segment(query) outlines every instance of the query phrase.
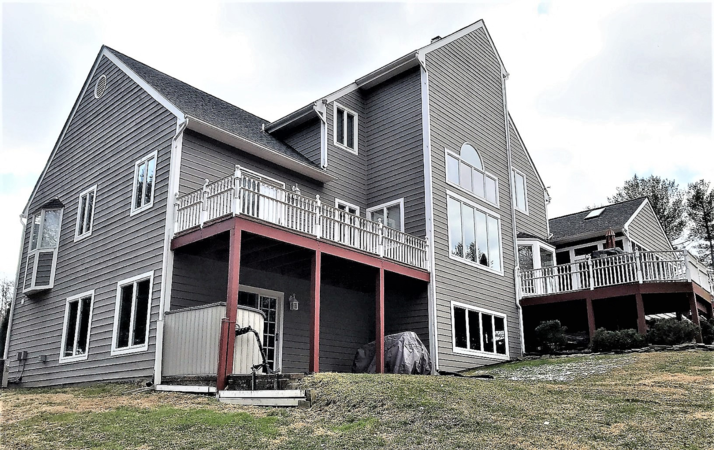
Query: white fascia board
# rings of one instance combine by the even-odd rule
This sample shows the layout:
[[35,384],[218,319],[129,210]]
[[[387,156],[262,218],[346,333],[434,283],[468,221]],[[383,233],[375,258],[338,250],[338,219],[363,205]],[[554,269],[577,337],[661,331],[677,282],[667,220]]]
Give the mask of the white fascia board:
[[369,89],[411,68],[415,67],[420,64],[414,51],[356,80],[354,84],[363,89]]
[[283,128],[300,124],[314,117],[317,112],[314,108],[318,102],[305,106],[289,114],[266,125],[264,129],[267,133],[271,134]]
[[335,180],[335,178],[324,171],[307,165],[268,148],[205,122],[188,115],[189,120],[187,128],[231,146],[306,176],[317,181],[326,182]]
[[517,243],[519,245],[529,245],[531,246],[535,244],[545,248],[554,252],[556,251],[556,247],[551,244],[545,242],[537,239],[529,238],[518,238]]
[[632,215],[625,223],[622,228],[626,230],[630,227],[629,226],[634,219],[644,207],[647,202],[648,204],[648,200],[649,199],[645,198],[640,205]]

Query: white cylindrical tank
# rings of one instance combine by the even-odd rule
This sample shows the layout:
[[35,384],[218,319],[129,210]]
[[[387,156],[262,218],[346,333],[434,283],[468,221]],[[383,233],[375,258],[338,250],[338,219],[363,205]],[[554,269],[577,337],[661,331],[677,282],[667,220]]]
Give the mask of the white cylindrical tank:
[[[262,363],[262,357],[254,333],[250,332],[236,337],[234,351],[233,374],[250,374],[252,366]],[[263,338],[265,315],[261,310],[243,306],[238,306],[236,324],[236,329],[250,326],[257,331],[262,344]],[[262,369],[258,369],[257,372],[262,374]]]

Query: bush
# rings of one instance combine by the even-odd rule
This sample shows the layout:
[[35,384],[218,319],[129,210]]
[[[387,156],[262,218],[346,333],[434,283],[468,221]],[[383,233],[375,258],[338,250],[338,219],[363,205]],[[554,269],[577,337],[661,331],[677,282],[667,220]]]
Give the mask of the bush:
[[714,318],[709,319],[701,319],[700,323],[703,343],[710,345],[714,343]]
[[561,350],[565,346],[567,342],[565,334],[567,327],[562,326],[559,320],[552,320],[543,322],[535,328],[536,337],[543,352],[547,352],[548,353]]
[[675,345],[692,342],[700,331],[698,326],[694,325],[692,322],[670,318],[656,321],[648,332],[647,337],[650,344],[665,345]]
[[618,350],[624,350],[644,347],[648,344],[645,336],[638,334],[636,330],[630,329],[615,331],[609,331],[603,328],[597,329],[591,340],[591,349],[595,352],[600,352]]

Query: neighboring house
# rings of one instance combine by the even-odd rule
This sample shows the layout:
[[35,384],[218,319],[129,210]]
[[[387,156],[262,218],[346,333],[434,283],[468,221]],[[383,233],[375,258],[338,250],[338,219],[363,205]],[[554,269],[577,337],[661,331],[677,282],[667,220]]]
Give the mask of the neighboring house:
[[[526,341],[531,349],[537,345],[532,333],[541,321],[558,319],[572,332],[585,331],[592,335],[596,328],[604,327],[610,329],[634,328],[643,334],[646,330],[646,317],[667,313],[688,314],[692,321],[699,324],[699,313],[712,318],[712,278],[706,267],[687,251],[674,249],[668,239],[647,198],[640,198],[549,219],[550,238],[547,242],[551,249],[537,256],[532,246],[519,244],[520,274]],[[614,246],[623,252],[610,257],[592,258],[593,253],[607,248],[606,237],[608,231],[614,232]]]
[[[271,368],[285,372],[349,371],[357,348],[376,339],[378,351],[387,332],[414,331],[429,348],[437,370],[455,371],[519,357],[524,346],[517,288],[517,247],[521,241],[552,251],[548,242],[547,191],[506,108],[506,80],[508,75],[482,20],[385,65],[339,90],[271,123],[109,48],[102,47],[23,214],[26,219],[5,356],[9,361],[11,379],[27,387],[150,377],[159,385],[166,376],[199,375],[213,378],[221,389],[234,369],[241,345],[232,330],[246,311],[261,310],[263,341]],[[194,320],[179,324],[177,311]]]

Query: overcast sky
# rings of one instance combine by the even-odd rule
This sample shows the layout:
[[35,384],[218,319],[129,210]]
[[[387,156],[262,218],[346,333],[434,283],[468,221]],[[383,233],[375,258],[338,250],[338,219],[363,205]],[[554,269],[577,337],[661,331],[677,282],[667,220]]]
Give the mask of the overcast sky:
[[446,35],[483,18],[511,76],[507,84],[509,109],[553,199],[550,209],[551,218],[604,202],[630,176],[655,174],[677,180],[683,186],[701,177],[714,181],[714,142],[712,138],[712,7],[710,3],[641,3],[577,2],[570,0],[471,4],[293,3],[260,4],[192,2],[155,5],[150,1],[92,4],[2,3],[2,139],[0,163],[0,276],[15,276],[21,229],[18,218],[48,157],[101,45],[105,44],[184,81],[272,121],[429,42],[433,36]]

